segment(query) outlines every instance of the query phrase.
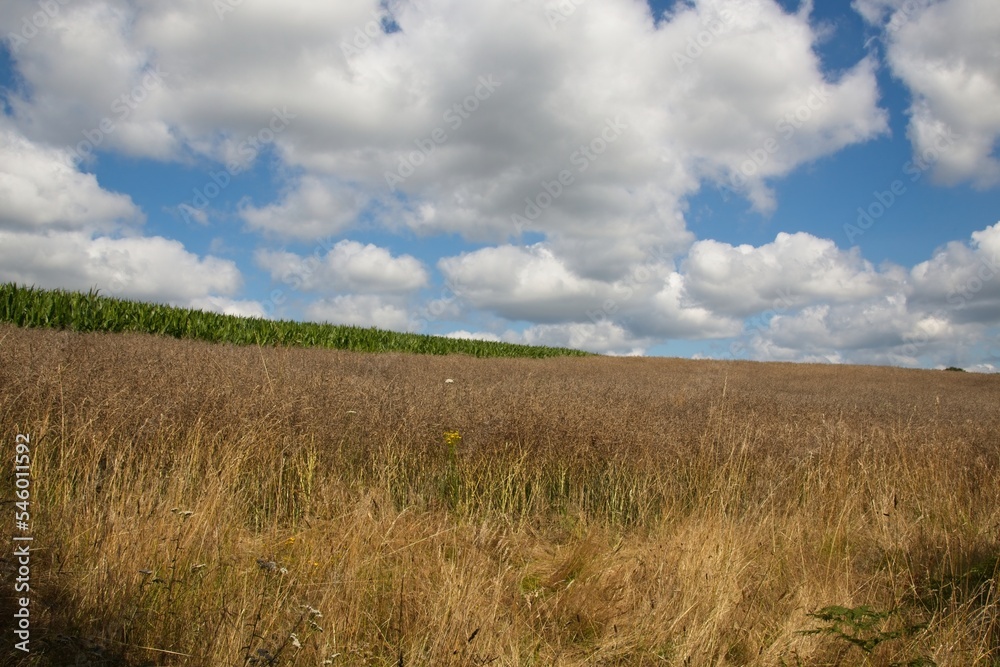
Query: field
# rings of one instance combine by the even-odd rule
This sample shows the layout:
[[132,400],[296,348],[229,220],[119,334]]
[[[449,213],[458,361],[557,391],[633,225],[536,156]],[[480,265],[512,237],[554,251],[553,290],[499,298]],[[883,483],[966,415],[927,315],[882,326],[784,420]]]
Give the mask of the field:
[[[1000,376],[883,368],[618,358],[482,358],[213,344],[137,333],[84,333],[0,327],[0,440],[12,464],[17,434],[31,436],[30,655],[14,649],[11,631],[4,630],[0,664],[44,666],[457,665],[756,665],[1000,665],[1000,592],[996,589],[1000,534]],[[0,559],[4,628],[15,613],[17,561],[7,547]],[[7,474],[0,495],[11,516],[15,481]]]
[[586,356],[585,352],[563,348],[521,345],[493,341],[467,340],[350,326],[241,317],[104,296],[93,290],[87,293],[22,286],[15,283],[2,283],[0,287],[0,321],[20,326],[65,329],[83,332],[151,333],[178,338],[247,345],[313,347],[370,352],[402,352],[428,354],[467,354],[480,357],[517,357]]

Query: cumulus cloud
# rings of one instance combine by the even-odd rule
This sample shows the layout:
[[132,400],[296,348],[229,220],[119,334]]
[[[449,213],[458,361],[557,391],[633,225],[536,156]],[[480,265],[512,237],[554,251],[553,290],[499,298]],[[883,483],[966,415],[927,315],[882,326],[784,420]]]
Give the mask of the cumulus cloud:
[[510,342],[516,342],[531,345],[566,347],[604,354],[627,355],[640,355],[654,342],[649,339],[636,338],[621,326],[609,321],[594,323],[545,324],[533,326],[518,334],[511,334],[504,337]]
[[181,243],[160,237],[95,238],[85,232],[49,232],[42,234],[0,231],[0,281],[9,281],[49,288],[87,289],[97,287],[114,296],[170,302],[183,305],[212,294],[233,295],[242,285],[242,276],[233,262],[212,257],[201,258],[185,250]]
[[362,195],[352,188],[343,184],[326,182],[316,177],[305,176],[284,194],[281,201],[260,207],[247,204],[241,208],[240,215],[250,228],[276,236],[298,239],[319,239],[339,233],[351,226],[364,204]]
[[948,360],[947,366],[983,340],[983,327],[952,322],[944,313],[932,313],[908,307],[905,299],[897,295],[874,302],[833,306],[827,304],[808,307],[797,313],[772,317],[767,327],[756,330],[748,345],[755,358],[765,360],[813,361],[840,363],[868,363],[915,366],[925,357],[937,362]]
[[466,340],[478,340],[494,342],[499,342],[503,339],[496,334],[488,332],[472,332],[465,330],[458,330],[445,334],[445,337]]
[[[994,280],[1000,268],[1000,223],[972,234],[970,243],[953,242],[910,270],[889,264],[876,268],[855,249],[841,250],[832,241],[805,233],[777,235],[772,244],[735,246],[715,241],[697,241],[676,269],[662,261],[643,265],[626,279],[608,282],[583,279],[568,269],[546,246],[488,248],[440,261],[440,267],[461,302],[504,317],[538,323],[510,340],[576,346],[595,351],[625,353],[647,348],[654,340],[679,339],[743,338],[737,347],[760,359],[917,365],[931,358],[954,364],[964,353],[987,341],[991,328],[1000,325],[1000,280]],[[765,319],[748,329],[747,318],[766,315]]]
[[800,352],[819,354],[824,350],[835,350],[841,353],[851,350],[892,347],[903,344],[905,334],[917,324],[917,319],[907,309],[906,300],[897,296],[886,298],[863,305],[852,304],[840,307],[827,304],[807,307],[791,316],[778,314],[771,319],[768,333],[771,343],[781,348],[788,349],[798,348]]
[[254,300],[241,300],[212,295],[214,296],[197,297],[188,301],[187,305],[194,309],[230,315],[245,317],[264,318],[268,316],[262,304]]
[[964,369],[969,372],[982,373],[995,373],[1000,372],[1000,367],[990,363],[977,363],[979,364],[974,364]]
[[379,328],[398,331],[413,331],[417,324],[404,305],[398,303],[391,297],[366,294],[351,294],[338,296],[313,302],[307,309],[308,318],[312,320],[337,324]]
[[[701,170],[728,188],[746,193],[759,211],[771,212],[777,204],[766,180],[786,174],[799,165],[886,132],[888,115],[877,106],[878,92],[874,74],[875,62],[867,57],[835,80],[824,78],[814,47],[817,36],[809,24],[809,2],[796,14],[786,14],[776,3],[760,2],[737,3],[700,1],[674,15],[663,31],[674,36],[674,58],[680,72],[672,91],[677,110],[676,129],[683,128],[682,146],[699,159]],[[781,68],[773,67],[777,59],[783,63]]]
[[777,235],[774,242],[757,247],[746,245],[735,246],[712,240],[699,241],[693,245],[683,265],[687,276],[689,293],[703,304],[716,311],[732,315],[747,316],[769,309],[787,309],[821,301],[840,303],[864,300],[881,293],[903,279],[898,269],[881,274],[867,261],[862,258],[857,248],[847,251],[839,249],[832,240],[819,238],[804,232],[790,234],[782,232]]
[[42,27],[28,39],[23,39],[23,19],[39,12],[40,3],[21,0],[5,3],[6,10],[0,17],[0,26],[15,57],[25,88],[8,94],[8,102],[19,125],[31,138],[69,147],[80,157],[88,158],[98,150],[117,150],[131,155],[166,158],[176,154],[178,142],[171,132],[167,88],[170,74],[153,60],[151,47],[134,39],[138,8],[127,2],[59,3]]
[[97,231],[111,231],[125,225],[142,222],[142,213],[127,195],[109,192],[101,188],[94,175],[80,172],[75,158],[68,150],[46,146],[29,140],[19,132],[4,118],[0,118],[0,230],[87,229]]
[[673,271],[666,274],[655,293],[647,299],[626,302],[623,308],[624,318],[629,329],[635,334],[664,339],[702,339],[723,337],[736,335],[741,329],[740,321],[722,312],[717,312],[701,304],[689,294],[689,280],[679,273]]
[[[643,264],[623,279],[604,281],[583,278],[568,268],[546,245],[492,247],[440,260],[439,267],[457,299],[469,306],[512,320],[565,325],[614,324],[635,339],[705,339],[737,336],[744,329],[744,319],[765,312],[796,313],[812,307],[824,307],[827,319],[834,312],[847,334],[857,335],[854,311],[828,311],[830,306],[862,304],[898,296],[905,312],[911,277],[903,267],[888,265],[878,269],[861,257],[859,249],[840,250],[833,241],[805,233],[779,233],[774,242],[758,246],[737,246],[709,240],[695,242],[677,269],[663,260]],[[866,318],[868,343],[879,346],[887,333]],[[828,337],[816,344],[837,347],[854,345],[847,339]],[[973,237],[983,244],[992,244],[992,228]],[[965,260],[964,256],[955,258],[952,272]],[[858,311],[870,318],[869,309]]]
[[992,226],[972,233],[970,243],[953,241],[937,251],[932,258],[915,266],[911,272],[914,302],[927,309],[937,309],[947,311],[950,318],[962,322],[977,322],[985,324],[1000,324],[1000,222]]
[[1000,230],[999,223],[972,233],[970,243],[952,242],[937,250],[929,260],[919,263],[905,273],[897,266],[868,284],[880,287],[874,295],[839,300],[829,299],[801,308],[780,309],[765,325],[754,329],[745,346],[758,359],[894,364],[914,366],[922,363],[967,366],[975,350],[996,347],[997,329],[1000,323]]
[[317,255],[304,256],[282,251],[259,250],[256,255],[257,264],[269,272],[273,280],[283,282],[303,291],[373,293],[409,293],[426,286],[428,282],[428,274],[421,262],[410,255],[393,256],[387,249],[370,244],[364,245],[355,241],[341,240],[331,247],[324,257]]
[[260,307],[252,302],[236,302],[228,298],[242,286],[242,276],[233,262],[212,257],[200,257],[186,250],[180,242],[160,237],[140,237],[143,213],[128,196],[104,190],[93,175],[79,171],[76,157],[71,152],[27,139],[4,119],[0,121],[0,281],[54,288],[88,290],[94,287],[109,295],[152,300],[223,311],[236,309],[255,315]]
[[[527,247],[502,246],[442,259],[438,264],[455,296],[475,308],[487,310],[507,319],[540,323],[596,325],[615,322],[644,340],[654,336],[707,338],[730,335],[739,331],[739,321],[724,315],[717,315],[687,296],[684,277],[660,260],[642,265],[623,278],[609,282],[584,278],[574,273],[544,243]],[[579,332],[592,330],[585,328],[565,329]],[[563,331],[557,328],[546,331]]]
[[583,278],[575,274],[542,243],[527,247],[520,247],[509,245],[487,248],[440,260],[438,266],[454,293],[474,307],[489,310],[507,319],[540,322],[556,322],[584,318],[588,310],[598,307],[602,300],[611,296],[610,287],[601,282]]
[[[568,268],[583,278],[608,281],[620,277],[655,245],[681,254],[693,240],[683,218],[683,200],[710,177],[746,194],[762,211],[774,207],[767,180],[886,130],[871,62],[865,60],[834,78],[826,77],[813,48],[817,38],[806,10],[788,14],[774,0],[697,0],[656,21],[647,5],[629,0],[583,3],[553,31],[547,2],[433,0],[389,5],[373,0],[290,6],[274,1],[242,4],[220,18],[212,6],[183,0],[155,3],[98,0],[64,8],[57,22],[17,51],[18,67],[26,89],[11,98],[16,119],[29,135],[73,145],[107,116],[114,122],[102,147],[153,157],[200,155],[226,163],[240,138],[257,133],[279,107],[295,117],[272,142],[285,166],[306,172],[299,183],[276,202],[247,207],[241,212],[251,229],[303,239],[344,231],[369,201],[374,223],[424,234],[457,233],[469,239],[498,243],[531,232],[542,234]],[[134,96],[151,67],[164,74],[155,86]],[[120,119],[110,108],[123,95],[128,96]]]
[[1000,15],[990,3],[982,0],[855,0],[855,5],[866,19],[884,29],[888,62],[894,73],[910,88],[913,97],[908,132],[916,157],[934,166],[933,173],[941,182],[952,183],[967,180],[984,187],[1000,183],[1000,162],[996,156],[1000,134],[1000,69],[996,64],[996,35],[1000,33]]

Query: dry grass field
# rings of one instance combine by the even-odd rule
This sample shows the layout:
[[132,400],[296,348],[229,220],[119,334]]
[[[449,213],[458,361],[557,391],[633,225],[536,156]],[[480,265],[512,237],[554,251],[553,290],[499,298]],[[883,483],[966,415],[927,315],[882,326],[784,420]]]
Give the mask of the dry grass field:
[[[30,434],[32,455],[31,654],[15,650],[10,629],[3,632],[1,664],[244,667],[252,665],[675,665],[679,666],[1000,665],[1000,376],[880,368],[621,358],[485,359],[226,346],[132,334],[83,334],[0,326],[0,440],[11,472],[16,434]],[[13,618],[15,563],[9,546],[3,550],[2,628]],[[2,486],[5,531],[13,533],[13,473]]]

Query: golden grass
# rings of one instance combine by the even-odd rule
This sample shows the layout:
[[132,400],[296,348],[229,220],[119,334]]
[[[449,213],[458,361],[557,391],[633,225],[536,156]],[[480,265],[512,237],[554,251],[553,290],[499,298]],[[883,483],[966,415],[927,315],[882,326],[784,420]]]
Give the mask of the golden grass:
[[[902,369],[648,359],[487,359],[359,354],[318,350],[241,348],[150,337],[25,330],[0,325],[0,426],[11,459],[15,434],[31,433],[33,446],[32,654],[24,656],[5,638],[0,657],[24,665],[542,665],[851,665],[932,664],[960,667],[1000,664],[1000,594],[996,591],[1000,530],[1000,377]],[[897,611],[872,632],[926,624],[867,653],[835,635],[801,633],[825,625],[808,613],[832,605]],[[10,619],[13,587],[6,585],[2,615]],[[13,497],[8,474],[2,498]]]

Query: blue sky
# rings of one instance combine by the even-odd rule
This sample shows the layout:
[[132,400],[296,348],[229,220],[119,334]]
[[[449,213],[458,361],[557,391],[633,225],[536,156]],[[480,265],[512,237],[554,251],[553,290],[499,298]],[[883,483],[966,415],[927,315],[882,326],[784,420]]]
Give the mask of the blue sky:
[[766,0],[652,1],[612,0],[357,1],[280,3],[270,0],[204,3],[109,0],[14,1],[0,9],[2,111],[0,122],[0,278],[236,313],[585,348],[602,353],[901,365],[995,371],[1000,361],[1000,211],[1000,73],[994,35],[1000,34],[1000,7],[988,0],[864,0],[812,3]]

